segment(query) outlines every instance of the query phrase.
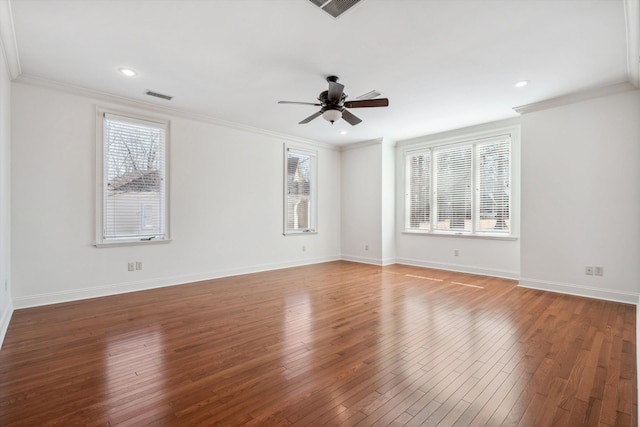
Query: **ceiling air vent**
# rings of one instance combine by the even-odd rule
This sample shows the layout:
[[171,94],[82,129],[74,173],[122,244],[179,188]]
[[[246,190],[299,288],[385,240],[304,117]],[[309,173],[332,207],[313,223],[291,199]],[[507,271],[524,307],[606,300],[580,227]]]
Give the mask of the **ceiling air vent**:
[[308,0],[335,18],[337,18],[353,6],[363,0]]
[[161,98],[166,100],[170,100],[174,97],[172,96],[171,96],[147,90],[145,93],[147,95],[159,98]]

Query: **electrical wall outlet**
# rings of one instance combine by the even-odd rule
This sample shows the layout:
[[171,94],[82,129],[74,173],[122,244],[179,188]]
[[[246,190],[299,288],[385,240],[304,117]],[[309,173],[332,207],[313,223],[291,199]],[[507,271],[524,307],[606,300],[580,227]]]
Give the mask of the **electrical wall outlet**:
[[136,270],[142,270],[142,263],[141,261],[137,261],[136,264]]
[[135,271],[135,263],[133,262],[128,262],[128,271]]
[[306,246],[303,245],[302,248],[302,252],[306,252]]
[[455,256],[459,256],[459,251],[460,250],[456,249],[453,251],[453,255]]
[[591,277],[594,273],[593,268],[592,266],[586,266],[585,269],[585,275],[590,275]]
[[368,251],[369,249],[369,245],[365,245],[364,249],[366,250],[364,251]]
[[597,276],[603,276],[603,270],[604,270],[602,266],[595,266],[594,269],[594,275]]

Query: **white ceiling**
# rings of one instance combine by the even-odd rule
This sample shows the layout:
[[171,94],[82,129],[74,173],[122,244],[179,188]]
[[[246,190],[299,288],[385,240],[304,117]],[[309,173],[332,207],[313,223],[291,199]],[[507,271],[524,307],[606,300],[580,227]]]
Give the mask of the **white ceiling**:
[[[107,93],[282,134],[339,145],[384,137],[399,140],[515,116],[513,108],[590,88],[628,81],[635,64],[628,65],[629,50],[638,44],[629,42],[629,17],[624,8],[637,5],[637,0],[364,0],[336,19],[305,0],[10,0],[17,53],[14,66],[22,79],[35,77]],[[318,110],[313,106],[276,104],[280,100],[314,102],[321,91],[327,89],[327,75],[338,75],[350,100],[375,88],[390,100],[390,107],[350,110],[364,121],[354,128],[342,120],[333,125],[319,118],[304,126],[296,123]],[[145,96],[146,89],[175,96],[171,102]],[[135,69],[140,75],[129,79],[117,72],[123,65]],[[517,89],[512,85],[525,78],[531,85]]]

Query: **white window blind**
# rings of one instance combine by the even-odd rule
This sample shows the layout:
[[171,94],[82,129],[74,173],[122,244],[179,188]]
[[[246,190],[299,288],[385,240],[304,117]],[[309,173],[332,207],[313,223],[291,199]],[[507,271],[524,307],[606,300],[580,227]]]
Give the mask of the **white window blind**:
[[285,195],[284,230],[285,234],[291,233],[308,232],[312,232],[316,231],[316,221],[315,217],[316,207],[316,199],[315,194],[316,182],[316,154],[290,147],[285,147]]
[[471,155],[472,151],[470,146],[460,146],[456,147],[439,149],[434,150],[436,166],[436,183],[435,187],[436,213],[435,229],[444,230],[471,231],[471,184]]
[[102,242],[162,240],[167,238],[166,185],[166,153],[167,123],[160,123],[105,113],[103,117],[102,148],[102,223],[101,238]]
[[430,146],[409,151],[405,155],[406,164],[405,229],[418,231],[463,234],[510,235],[511,230],[510,211],[511,195],[511,139],[508,134],[484,139],[453,144]]
[[505,139],[478,144],[477,148],[478,152],[477,158],[479,163],[478,168],[478,196],[479,212],[477,228],[480,231],[508,231],[510,227],[510,217],[509,213],[510,199],[510,139]]
[[408,215],[408,219],[409,228],[416,229],[429,229],[431,220],[431,155],[430,151],[418,152],[407,157],[407,169],[408,171],[407,184],[410,189],[408,194],[409,200]]

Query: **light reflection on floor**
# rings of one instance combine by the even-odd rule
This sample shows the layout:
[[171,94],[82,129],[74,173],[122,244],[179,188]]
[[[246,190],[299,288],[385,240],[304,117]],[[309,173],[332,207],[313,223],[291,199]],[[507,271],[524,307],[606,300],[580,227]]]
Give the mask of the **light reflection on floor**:
[[284,316],[284,320],[283,365],[286,370],[285,375],[288,377],[296,376],[307,370],[309,365],[308,361],[312,353],[313,335],[313,327],[312,322],[313,310],[309,293],[302,291],[301,292],[286,296]]
[[[163,333],[161,329],[146,329],[115,335],[108,341],[106,350],[105,365],[106,407],[108,416],[111,421],[117,420],[123,411],[143,402],[153,401],[154,411],[163,411],[169,409],[168,405],[163,405],[160,400],[165,392],[165,377],[167,373],[165,369]],[[108,403],[118,401],[118,413],[108,409],[114,405]],[[136,395],[131,395],[131,390],[137,390]],[[141,394],[140,389],[147,390]],[[122,400],[128,402],[123,405]]]

